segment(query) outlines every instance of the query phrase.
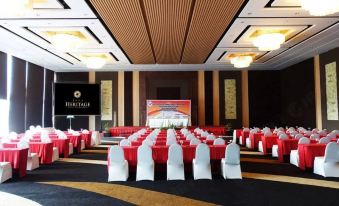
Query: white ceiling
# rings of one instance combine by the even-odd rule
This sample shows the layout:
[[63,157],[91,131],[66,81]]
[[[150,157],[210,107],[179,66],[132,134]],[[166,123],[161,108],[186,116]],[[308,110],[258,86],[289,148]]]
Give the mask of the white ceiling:
[[[130,64],[128,59],[102,23],[96,16],[84,0],[63,0],[71,9],[63,9],[61,4],[56,0],[49,0],[47,5],[37,5],[33,12],[22,17],[18,18],[0,15],[0,50],[33,63],[55,71],[88,71],[84,64],[76,58],[83,53],[112,53],[120,62],[111,61],[98,71],[135,70],[153,71],[158,70],[174,71],[181,70],[235,70],[231,64],[223,56],[230,53],[247,52],[257,53],[261,57],[251,65],[250,70],[281,69],[339,46],[339,14],[317,18],[310,16],[298,6],[298,0],[276,0],[272,2],[267,0],[250,0],[229,28],[225,28],[226,32],[216,47],[211,53],[205,64]],[[93,40],[76,51],[65,53],[57,50],[47,41],[37,35],[42,30],[50,28],[65,28],[75,27],[81,29],[88,27],[101,42]],[[280,49],[270,52],[260,52],[247,40],[251,30],[267,26],[271,27],[290,28],[295,29],[291,36]],[[265,6],[271,2],[271,7]]]

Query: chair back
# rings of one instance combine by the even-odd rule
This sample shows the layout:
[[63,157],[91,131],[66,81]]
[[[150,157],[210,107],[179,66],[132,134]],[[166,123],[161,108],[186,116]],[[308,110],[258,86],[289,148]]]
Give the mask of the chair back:
[[285,134],[280,134],[279,137],[279,139],[288,139],[288,136]]
[[315,133],[311,135],[310,138],[310,139],[315,140],[316,140],[320,138],[320,135]]
[[152,155],[152,151],[151,147],[146,144],[142,144],[142,145],[138,147],[137,154],[137,160],[138,164],[149,163],[153,162]]
[[213,134],[209,134],[206,138],[206,140],[215,140],[216,138]]
[[271,131],[267,131],[264,133],[264,137],[272,136],[272,132]]
[[194,138],[190,140],[190,145],[197,145],[201,143],[199,139],[195,138]]
[[310,139],[306,137],[303,137],[299,139],[298,144],[310,144]]
[[312,128],[312,133],[318,133],[319,131],[319,129],[315,128],[313,130]]
[[304,135],[309,136],[313,135],[312,134],[312,131],[306,131],[305,130]]
[[332,138],[336,138],[336,134],[332,133],[330,133],[326,135],[328,136],[326,137]]
[[218,138],[213,141],[213,145],[225,145],[225,140],[221,138]]
[[125,159],[124,154],[124,152],[121,146],[115,145],[113,146],[111,146],[109,152],[109,159],[110,163],[123,163]]
[[331,142],[326,145],[325,153],[324,162],[339,162],[339,146],[338,144],[334,142]]
[[195,158],[197,163],[210,163],[210,150],[208,146],[209,145],[207,145],[203,143],[199,143],[197,147],[195,153]]
[[190,140],[195,138],[196,137],[192,134],[190,134],[186,136],[186,140]]
[[173,144],[169,147],[168,154],[168,163],[173,165],[174,164],[181,164],[179,165],[183,164],[183,151],[181,146],[175,143]]
[[128,139],[124,139],[120,141],[119,144],[121,147],[124,146],[131,146],[131,141],[128,140]]
[[326,137],[322,137],[319,141],[318,143],[321,143],[326,144],[330,142],[331,141],[331,137],[327,136]]
[[226,160],[226,164],[229,164],[236,165],[240,164],[240,148],[237,144],[233,143],[232,143],[228,145],[227,144],[225,155]]
[[279,131],[277,134],[277,136],[281,136],[279,135],[284,134],[286,133],[283,131]]
[[294,139],[299,139],[303,137],[303,135],[301,134],[296,134],[294,137]]
[[177,142],[176,138],[167,138],[166,141],[166,145],[170,145],[178,143]]
[[142,145],[147,144],[145,145],[152,146],[154,145],[154,142],[150,139],[146,138],[142,143]]

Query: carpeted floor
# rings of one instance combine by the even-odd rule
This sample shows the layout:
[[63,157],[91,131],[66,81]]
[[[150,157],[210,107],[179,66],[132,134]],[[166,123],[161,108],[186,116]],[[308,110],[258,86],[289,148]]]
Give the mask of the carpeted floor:
[[[337,205],[339,193],[339,178],[324,178],[309,172],[302,172],[296,167],[289,164],[282,164],[272,158],[264,156],[257,152],[250,152],[242,148],[241,157],[241,163],[244,180],[224,180],[218,172],[213,174],[213,180],[193,180],[192,173],[186,173],[186,181],[166,181],[166,173],[156,172],[155,181],[135,181],[135,173],[131,172],[128,182],[107,183],[107,170],[106,161],[108,145],[101,145],[66,159],[62,159],[50,165],[44,165],[35,171],[29,172],[26,177],[14,179],[0,185],[0,191],[15,194],[34,201],[41,204],[50,206],[55,205],[61,206],[66,205],[180,205],[256,205],[260,206],[271,205],[324,205]],[[1,206],[7,203],[0,203]]]

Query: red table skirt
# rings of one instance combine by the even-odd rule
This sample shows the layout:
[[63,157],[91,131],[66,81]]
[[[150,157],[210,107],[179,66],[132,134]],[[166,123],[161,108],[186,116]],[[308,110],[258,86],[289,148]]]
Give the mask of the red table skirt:
[[12,167],[15,172],[18,172],[20,178],[26,175],[26,171],[28,154],[28,149],[20,149],[12,148],[10,149],[1,149],[0,152],[0,161],[3,162],[10,162]]
[[64,158],[67,158],[69,155],[69,145],[70,139],[51,139],[53,143],[53,147],[57,147],[59,152],[59,154],[63,154]]
[[314,162],[315,157],[320,156],[324,156],[326,147],[326,144],[300,144],[298,145],[299,161],[299,168],[302,170],[313,168]]
[[[155,163],[162,164],[167,162],[168,156],[168,146],[152,146],[152,156],[155,162]],[[210,156],[211,160],[220,160],[225,157],[225,153],[226,145],[211,145],[210,147],[209,145],[210,151]],[[129,163],[129,165],[134,166],[136,166],[137,162],[137,151],[138,147],[136,146],[132,146],[128,147],[123,147],[125,156],[125,158]],[[186,146],[182,146],[183,150],[183,159],[185,163],[191,163],[195,155],[196,146],[195,145],[193,146],[190,145]]]
[[53,143],[46,143],[30,142],[29,144],[31,153],[37,153],[40,159],[40,163],[43,164],[50,164],[52,163],[53,149]]

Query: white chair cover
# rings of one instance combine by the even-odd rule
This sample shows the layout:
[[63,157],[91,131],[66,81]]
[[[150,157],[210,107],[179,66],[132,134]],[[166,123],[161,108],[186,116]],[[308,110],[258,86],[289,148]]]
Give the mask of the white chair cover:
[[324,137],[322,137],[319,141],[318,143],[321,143],[326,144],[330,142],[332,138],[328,136]]
[[168,154],[167,169],[167,180],[185,180],[184,168],[183,157],[183,153],[182,148],[180,145],[176,144],[172,144],[169,148]]
[[192,134],[190,134],[186,136],[186,140],[190,140],[195,138],[196,137]]
[[226,160],[226,164],[229,164],[236,165],[240,164],[240,148],[237,144],[233,143],[232,143],[228,145],[227,144],[225,156]]
[[128,162],[125,160],[124,153],[123,149],[119,146],[115,145],[115,146],[110,147],[109,154],[109,168],[108,181],[126,181],[128,178]]
[[195,138],[194,138],[190,140],[190,145],[197,145],[201,143],[199,139]]
[[279,139],[288,139],[288,136],[285,134],[281,134],[280,136],[279,134]]
[[215,140],[216,138],[213,134],[209,134],[208,136],[207,134],[206,140]]
[[297,134],[293,137],[296,139],[299,139],[303,137],[303,135],[301,134]]
[[148,145],[144,144],[140,146],[139,147],[137,153],[137,172],[136,179],[137,181],[144,180],[149,180],[154,181],[154,162],[152,158],[152,150]]
[[314,164],[314,173],[321,175],[325,177],[339,177],[339,146],[336,142],[331,142],[327,144],[325,151],[325,156],[323,157],[315,157]]
[[225,140],[221,138],[218,138],[213,141],[213,145],[225,145]]
[[177,142],[176,138],[167,138],[166,141],[166,145],[170,145],[178,143]]
[[315,140],[319,140],[320,139],[320,135],[315,133],[311,135],[310,138],[310,139]]
[[225,158],[224,157],[221,161],[221,170],[222,174],[225,179],[242,179],[241,169],[240,164],[240,148],[237,144],[233,143],[231,143],[226,147]]
[[119,146],[123,147],[124,146],[131,146],[131,142],[127,139],[124,139],[119,142]]
[[310,144],[310,139],[306,137],[303,137],[299,139],[298,144]]
[[193,165],[193,175],[195,180],[198,179],[212,179],[210,161],[210,154],[209,147],[205,144],[202,143],[197,146],[195,154],[195,158],[194,158],[192,163]]
[[142,145],[147,144],[145,145],[152,146],[154,145],[154,142],[151,140],[147,138],[142,142]]

